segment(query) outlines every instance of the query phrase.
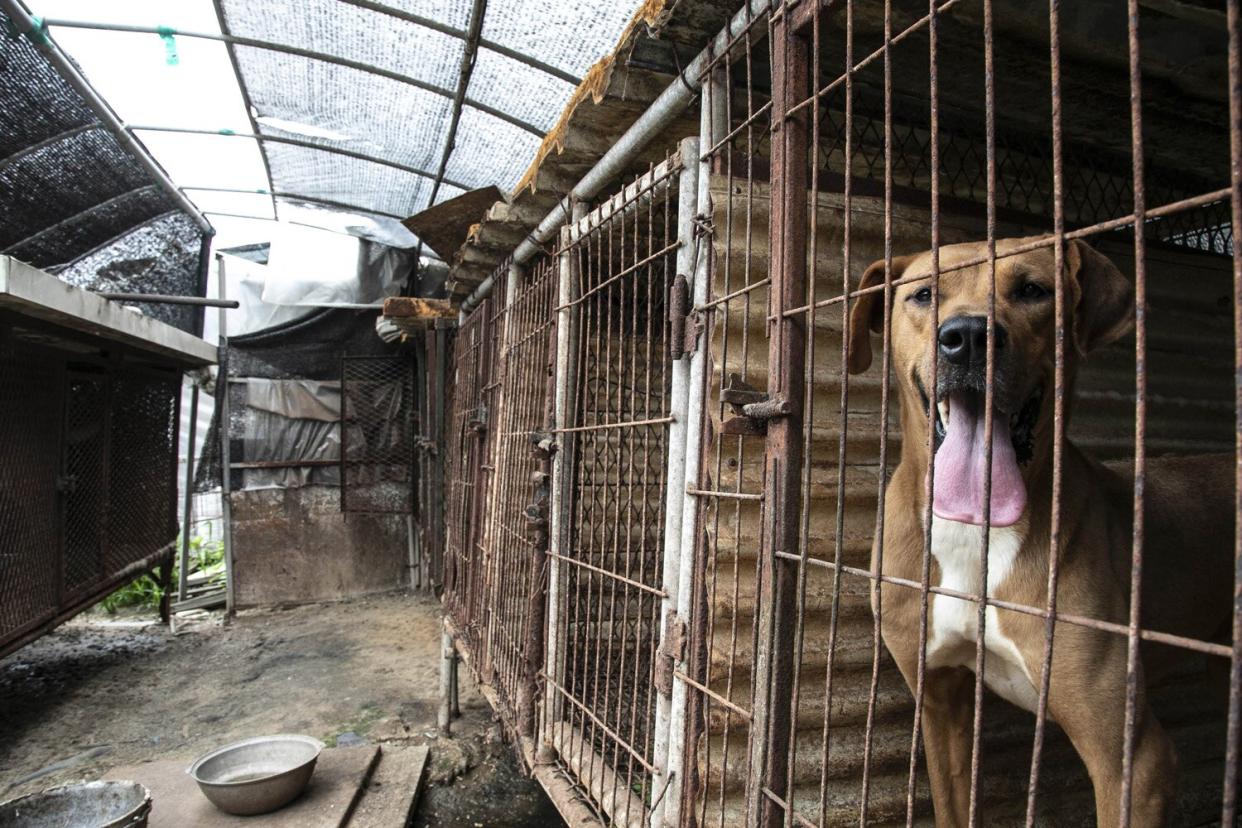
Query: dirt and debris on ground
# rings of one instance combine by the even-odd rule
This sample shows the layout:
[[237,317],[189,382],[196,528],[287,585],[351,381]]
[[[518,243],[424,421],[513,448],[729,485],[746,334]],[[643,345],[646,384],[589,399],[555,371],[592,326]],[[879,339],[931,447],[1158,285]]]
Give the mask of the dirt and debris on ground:
[[193,760],[196,756],[234,740],[265,733],[296,732],[316,736],[332,746],[365,743],[428,744],[431,748],[428,774],[413,825],[441,828],[492,826],[558,826],[563,824],[537,783],[523,776],[511,749],[500,740],[490,709],[463,668],[460,675],[462,717],[453,723],[454,738],[440,739],[435,725],[439,694],[440,604],[428,595],[391,594],[335,603],[241,613],[227,625],[218,612],[180,619],[176,636],[150,616],[83,615],[0,662],[0,801],[72,781],[98,778],[111,768],[157,759]]

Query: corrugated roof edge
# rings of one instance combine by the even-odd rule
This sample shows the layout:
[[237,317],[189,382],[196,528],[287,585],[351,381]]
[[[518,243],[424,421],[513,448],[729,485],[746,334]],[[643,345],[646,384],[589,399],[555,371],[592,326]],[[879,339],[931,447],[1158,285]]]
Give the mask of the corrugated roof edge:
[[571,120],[578,107],[589,97],[597,106],[605,97],[618,56],[629,44],[634,35],[658,29],[661,23],[667,20],[671,12],[667,10],[668,0],[645,0],[626,26],[612,52],[592,65],[578,86],[556,122],[543,139],[534,159],[514,189],[515,194],[528,187],[534,192],[537,172],[544,159],[554,151],[558,154],[563,153],[565,135]]
[[[678,52],[691,56],[698,53],[727,23],[741,3],[730,0],[644,0],[611,52],[591,67],[541,146],[508,201],[498,201],[471,228],[467,240],[452,258],[448,287],[450,297],[459,300],[490,275],[558,202],[663,91],[675,75],[626,64],[623,57],[629,55],[639,38],[675,39]],[[678,128],[668,130],[667,140],[653,142],[650,151],[635,163],[635,170],[660,159],[681,136],[697,130],[697,118],[690,118]],[[614,71],[623,65],[624,73]]]

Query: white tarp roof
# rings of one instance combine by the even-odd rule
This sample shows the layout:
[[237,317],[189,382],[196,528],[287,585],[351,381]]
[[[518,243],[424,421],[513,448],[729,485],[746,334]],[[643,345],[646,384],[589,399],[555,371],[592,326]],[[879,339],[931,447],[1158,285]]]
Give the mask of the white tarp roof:
[[[174,3],[149,0],[25,0],[33,13],[49,21],[51,33],[127,125],[207,132],[134,130],[178,185],[218,225],[224,213],[306,222],[408,247],[415,239],[395,220],[429,207],[452,120],[453,104],[475,0],[184,0]],[[542,138],[567,104],[578,77],[612,49],[638,4],[637,0],[486,0],[477,56],[465,95],[456,137],[434,202],[489,184],[510,191],[530,163]],[[84,21],[164,31],[127,32],[56,25],[60,22]],[[221,36],[220,20],[232,42],[192,37],[192,33]],[[264,140],[242,137],[256,131]]]

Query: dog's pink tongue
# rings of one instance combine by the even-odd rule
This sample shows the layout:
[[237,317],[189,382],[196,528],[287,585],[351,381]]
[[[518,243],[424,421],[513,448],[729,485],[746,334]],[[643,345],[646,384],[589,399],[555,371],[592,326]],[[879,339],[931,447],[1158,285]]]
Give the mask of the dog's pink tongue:
[[[983,524],[985,467],[985,422],[982,399],[975,396],[953,395],[950,399],[949,423],[945,424],[947,433],[935,456],[933,513],[941,518],[978,525]],[[1010,526],[1019,520],[1025,508],[1027,495],[1018,465],[1007,417],[998,413],[993,420],[990,525],[996,527]]]

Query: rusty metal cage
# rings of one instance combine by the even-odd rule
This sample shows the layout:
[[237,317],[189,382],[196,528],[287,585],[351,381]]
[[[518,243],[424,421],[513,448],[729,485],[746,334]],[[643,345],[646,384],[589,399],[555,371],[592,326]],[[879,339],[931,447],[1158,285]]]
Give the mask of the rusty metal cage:
[[414,363],[406,356],[344,356],[341,361],[341,440],[340,463],[341,511],[349,513],[412,513],[414,494],[414,444],[418,427],[414,385]]
[[0,341],[0,382],[6,390],[0,403],[0,432],[5,462],[0,470],[0,616],[0,655],[7,653],[106,595],[111,589],[161,564],[170,564],[176,535],[176,455],[181,373],[102,353],[97,343],[27,320],[5,316]]
[[[1069,15],[1003,0],[946,0],[920,8],[878,0],[752,1],[699,59],[700,129],[680,154],[597,205],[575,204],[560,242],[556,301],[554,392],[551,397],[550,459],[510,454],[538,416],[531,396],[510,411],[512,360],[501,310],[477,309],[459,333],[450,462],[454,560],[478,571],[509,572],[508,555],[531,556],[516,595],[501,576],[461,576],[448,608],[507,718],[528,694],[542,695],[532,770],[555,767],[602,823],[673,826],[905,824],[1090,824],[1236,824],[1242,704],[1242,535],[1237,534],[1242,270],[1233,241],[1242,217],[1242,74],[1238,8],[1123,0]],[[935,465],[954,398],[981,427],[976,519],[937,516]],[[1000,326],[1017,302],[1036,303],[1039,378],[1015,404],[1013,350]],[[973,314],[976,384],[964,389],[939,382],[940,323]],[[1037,455],[1017,530],[992,514],[993,464]],[[544,627],[521,620],[522,651],[496,634],[519,632],[507,612],[531,612],[543,517],[539,489],[550,473]],[[1177,529],[1160,487],[1189,468],[1178,456],[1209,454],[1217,465],[1185,483],[1191,512]],[[501,418],[528,417],[490,442],[466,428],[494,404]],[[1107,278],[1113,289],[1111,328],[1089,316],[1109,303],[1083,281]],[[521,545],[513,520],[531,497],[536,547]],[[1109,540],[1082,541],[1082,524],[1107,513]],[[1212,560],[1203,600],[1177,594]],[[936,535],[967,525],[952,561]],[[1084,576],[1080,561],[1090,553],[1113,568]],[[1211,607],[1220,629],[1188,627]],[[910,334],[909,303],[918,304],[922,334]],[[511,646],[503,658],[478,659],[498,642]],[[529,660],[542,648],[544,671],[532,679]],[[975,290],[971,314],[952,291]],[[530,358],[521,368],[532,378],[547,365]]]
[[472,653],[481,652],[487,623],[486,576],[482,545],[492,468],[488,450],[492,442],[488,427],[495,387],[495,370],[498,340],[496,334],[495,301],[489,298],[457,330],[448,377],[450,395],[445,464],[446,490],[445,506],[444,599],[455,630]]
[[550,556],[548,654],[544,680],[545,705],[541,731],[559,766],[580,785],[596,808],[616,824],[642,824],[661,800],[664,739],[657,738],[658,701],[657,656],[666,599],[666,509],[671,441],[673,356],[685,346],[673,324],[679,249],[693,246],[678,215],[682,159],[674,156],[595,209],[577,218],[563,231],[558,333],[557,452],[553,468],[554,499]]
[[535,726],[537,677],[543,663],[544,602],[546,590],[551,442],[550,428],[555,346],[555,305],[558,273],[555,260],[544,256],[524,272],[508,270],[504,300],[497,316],[501,345],[497,381],[499,388],[492,455],[495,469],[491,506],[487,518],[483,557],[486,573],[487,628],[483,651],[476,654],[476,663],[485,683],[495,688],[502,719],[518,737],[533,738]]
[[[1236,451],[1236,354],[1239,78],[1237,9],[1188,17],[1137,2],[1101,4],[1090,39],[1080,18],[1062,19],[1057,2],[1037,11],[999,0],[933,3],[921,11],[893,3],[811,2],[776,5],[716,56],[704,82],[704,159],[710,166],[712,254],[706,314],[710,340],[697,535],[695,597],[685,681],[691,695],[681,822],[700,825],[916,822],[936,814],[943,824],[1080,824],[1096,809],[1101,824],[1236,824],[1240,605],[1224,600],[1242,584],[1230,532],[1227,566],[1213,580],[1225,635],[1190,634],[1149,622],[1144,605],[1159,605],[1151,578],[1168,583],[1168,535],[1143,533],[1162,518],[1149,493],[1171,469],[1158,456]],[[1047,420],[1047,498],[1030,518],[1055,549],[1074,549],[1082,507],[1066,499],[1065,467],[1081,472],[1079,448],[1120,468],[1127,525],[1117,543],[1119,600],[1108,608],[1086,601],[1056,554],[1021,594],[989,578],[991,501],[986,493],[973,575],[952,581],[932,537],[933,472],[918,476],[914,504],[886,495],[901,463],[938,443],[936,405],[909,404],[909,365],[894,354],[895,307],[923,286],[935,333],[942,294],[971,267],[983,284],[987,382],[979,406],[993,413],[997,365],[998,272],[1008,279],[1007,259],[1042,249],[1049,256]],[[1137,295],[1136,333],[1079,365],[1074,283],[1086,240],[1127,275]],[[1021,630],[1036,654],[1021,662],[1031,679],[1018,707],[1000,700],[985,665],[1000,658],[981,630]],[[1193,28],[1203,50],[1192,89],[1169,80],[1169,27]],[[958,612],[973,631],[968,655],[946,667],[932,620]],[[874,365],[855,364],[851,310],[874,297]],[[1096,722],[1083,726],[1067,709],[1074,676],[1098,676]],[[1184,665],[1145,684],[1157,648],[1182,653]],[[1231,672],[1227,705],[1210,704],[1212,664]],[[901,556],[893,524],[913,527],[917,554]],[[1206,519],[1187,518],[1186,537],[1210,537]],[[1212,519],[1232,519],[1237,506],[1227,490]],[[979,244],[975,255],[940,252],[959,241]],[[989,433],[983,478],[990,482],[993,458]],[[1081,651],[1097,653],[1100,664],[1074,662]],[[902,256],[930,250],[917,269]]]

